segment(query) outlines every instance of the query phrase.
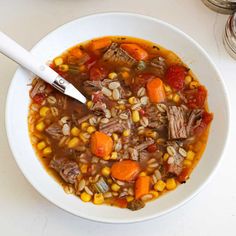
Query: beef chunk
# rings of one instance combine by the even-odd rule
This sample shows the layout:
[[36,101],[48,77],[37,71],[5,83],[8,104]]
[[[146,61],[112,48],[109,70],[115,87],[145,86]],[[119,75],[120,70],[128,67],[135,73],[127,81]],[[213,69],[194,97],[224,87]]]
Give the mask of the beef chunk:
[[130,202],[128,202],[127,208],[133,211],[139,210],[140,209],[144,207],[145,205],[145,203],[141,200],[134,200]]
[[150,61],[150,65],[155,68],[153,68],[153,69],[156,75],[160,77],[163,77],[165,74],[167,66],[165,62],[165,59],[163,57],[159,57],[159,56],[154,58]]
[[62,127],[58,124],[60,123],[54,122],[56,123],[53,123],[45,129],[46,133],[50,135],[53,139],[57,139],[57,140],[61,138],[63,135],[62,131]]
[[31,98],[34,98],[37,94],[41,94],[45,92],[46,86],[45,82],[43,80],[39,79],[37,79],[31,91],[30,90],[30,94]]
[[187,128],[186,126],[188,136],[191,136],[192,135],[192,131],[197,127],[200,125],[202,117],[203,111],[202,109],[195,109],[191,111],[188,119]]
[[154,143],[154,140],[150,138],[151,139],[148,139],[142,143],[134,147],[137,151],[141,151],[145,149],[150,145]]
[[87,80],[84,82],[84,86],[83,88],[85,92],[87,95],[91,95],[95,92],[102,89],[102,85],[101,81],[93,81]]
[[186,112],[182,107],[172,106],[168,106],[167,110],[168,124],[168,136],[170,140],[175,139],[182,139],[187,138],[186,119]]

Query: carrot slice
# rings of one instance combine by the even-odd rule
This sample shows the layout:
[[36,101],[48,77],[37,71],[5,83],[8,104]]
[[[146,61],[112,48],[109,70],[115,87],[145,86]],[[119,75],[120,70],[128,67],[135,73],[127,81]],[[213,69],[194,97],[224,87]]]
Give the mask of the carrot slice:
[[112,177],[113,177],[119,180],[124,181],[130,181],[135,179],[137,175],[140,171],[140,167],[138,163],[139,162],[128,160],[122,160],[124,161],[117,162],[112,165],[111,169],[111,173]]
[[82,57],[83,53],[80,48],[76,47],[73,48],[69,51],[70,55],[74,56],[74,57],[78,58]]
[[146,60],[148,57],[148,53],[142,48],[138,45],[136,44],[121,44],[121,48],[123,49],[134,58],[137,60]]
[[113,147],[113,142],[111,137],[101,132],[96,131],[96,132],[92,134],[91,139],[91,152],[95,155],[99,157],[104,157],[109,156],[112,151]]
[[158,78],[154,78],[156,79],[149,80],[147,84],[147,91],[150,101],[154,103],[159,103],[164,101],[166,96],[165,97],[165,92],[162,80]]
[[100,38],[102,39],[93,40],[91,43],[91,49],[93,50],[97,50],[110,46],[110,45],[112,42],[112,40],[108,38]]
[[148,176],[141,176],[136,180],[135,185],[135,198],[138,199],[144,195],[149,193],[150,185],[150,177]]

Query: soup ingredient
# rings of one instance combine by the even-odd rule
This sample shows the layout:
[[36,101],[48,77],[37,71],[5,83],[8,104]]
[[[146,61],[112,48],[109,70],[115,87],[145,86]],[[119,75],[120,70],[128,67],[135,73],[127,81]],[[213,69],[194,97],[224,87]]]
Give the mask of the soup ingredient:
[[140,167],[138,163],[139,162],[128,160],[122,160],[124,161],[116,162],[114,163],[111,168],[111,173],[112,177],[113,177],[119,180],[124,181],[130,181],[134,180],[140,171]]
[[148,81],[147,86],[147,91],[150,101],[154,103],[160,103],[165,101],[165,92],[162,80],[158,78],[156,78]]
[[149,193],[150,187],[150,177],[148,176],[141,176],[136,180],[135,185],[135,198],[138,199],[142,197],[144,195]]
[[134,58],[139,61],[142,60],[146,60],[148,57],[148,53],[142,48],[138,45],[137,44],[133,44],[129,43],[130,44],[121,44],[121,48],[123,49]]
[[102,39],[92,40],[91,45],[91,49],[94,50],[98,50],[104,48],[109,47],[112,42],[110,38],[100,38]]

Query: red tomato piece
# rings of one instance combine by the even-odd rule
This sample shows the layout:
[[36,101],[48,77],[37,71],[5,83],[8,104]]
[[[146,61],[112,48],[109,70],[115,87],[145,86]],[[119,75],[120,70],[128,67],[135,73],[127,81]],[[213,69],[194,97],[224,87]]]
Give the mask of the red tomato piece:
[[152,144],[147,147],[147,151],[150,153],[154,153],[157,149],[157,145],[156,144]]
[[207,91],[204,86],[200,86],[196,89],[191,91],[188,91],[188,93],[186,93],[187,102],[187,106],[192,109],[198,108],[202,108],[204,106],[207,95]]
[[194,133],[198,135],[201,135],[207,127],[209,125],[213,119],[213,115],[212,113],[204,112],[202,116],[202,119],[200,125],[198,126],[194,129]]
[[146,112],[145,111],[144,109],[140,109],[139,112],[142,116],[144,116]]
[[186,74],[187,74],[187,70],[184,66],[178,65],[171,65],[167,70],[165,77],[167,82],[171,87],[177,91],[178,91],[182,90],[184,86],[184,82]]
[[92,101],[95,103],[100,102],[102,102],[104,98],[103,93],[100,91],[96,91],[98,92],[93,93],[92,97]]
[[177,179],[180,183],[185,183],[188,178],[189,178],[190,172],[190,168],[184,168],[181,172]]
[[104,67],[96,65],[95,64],[92,68],[91,66],[90,73],[90,80],[103,80],[108,74],[108,70]]
[[94,65],[95,65],[96,61],[97,61],[97,57],[93,55],[91,56],[90,54],[90,58],[87,62],[86,61],[84,65],[86,66],[88,70]]
[[45,94],[41,93],[39,94],[37,94],[32,98],[35,103],[40,104],[41,104],[46,96]]

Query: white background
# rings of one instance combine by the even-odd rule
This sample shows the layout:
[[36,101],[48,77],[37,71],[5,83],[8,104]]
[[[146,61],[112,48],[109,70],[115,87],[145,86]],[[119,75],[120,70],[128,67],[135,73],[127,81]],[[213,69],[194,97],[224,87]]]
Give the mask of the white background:
[[225,235],[229,236],[236,235],[236,159],[235,151],[236,129],[235,123],[236,117],[236,62],[227,55],[222,44],[222,34],[227,17],[213,12],[204,6],[200,0],[95,0],[0,0],[0,30],[8,34],[29,50],[35,43],[49,32],[64,23],[84,15],[97,12],[118,11],[126,11],[140,13],[158,18],[176,26],[188,34],[199,43],[211,56],[220,70],[227,85],[231,106],[231,124],[230,139],[221,165],[213,179],[201,193],[186,205],[164,217],[141,223],[122,225],[101,224],[87,221],[69,214],[56,207],[38,194],[22,175],[13,158],[7,142],[4,121],[5,100],[8,86],[17,67],[15,63],[0,54],[0,235],[22,235],[26,236],[53,235],[61,236],[80,235],[100,236],[110,235],[114,236],[119,235],[137,236],[142,235],[179,235],[184,236]]

